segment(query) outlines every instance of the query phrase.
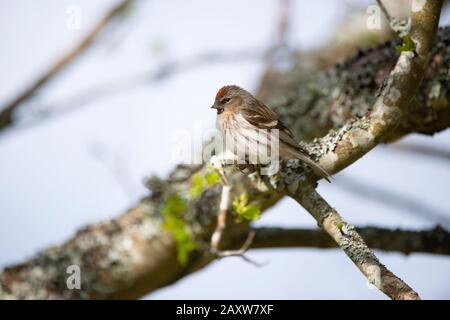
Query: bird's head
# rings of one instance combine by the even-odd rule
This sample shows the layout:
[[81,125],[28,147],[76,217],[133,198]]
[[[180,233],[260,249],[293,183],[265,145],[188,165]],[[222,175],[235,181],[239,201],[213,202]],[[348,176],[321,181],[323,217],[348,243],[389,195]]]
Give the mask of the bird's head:
[[249,96],[251,96],[248,92],[241,88],[235,85],[229,85],[223,87],[217,92],[214,104],[210,107],[217,110],[217,114],[222,114],[225,110],[236,111],[241,107],[243,100]]

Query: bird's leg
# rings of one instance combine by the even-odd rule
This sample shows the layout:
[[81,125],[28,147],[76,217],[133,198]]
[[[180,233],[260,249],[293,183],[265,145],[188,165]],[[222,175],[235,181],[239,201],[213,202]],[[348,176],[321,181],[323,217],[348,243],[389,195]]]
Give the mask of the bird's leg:
[[226,175],[225,168],[228,164],[227,162],[229,158],[225,158],[220,156],[212,156],[210,160],[210,163],[213,168],[219,173],[221,180],[223,186],[230,186],[229,182]]

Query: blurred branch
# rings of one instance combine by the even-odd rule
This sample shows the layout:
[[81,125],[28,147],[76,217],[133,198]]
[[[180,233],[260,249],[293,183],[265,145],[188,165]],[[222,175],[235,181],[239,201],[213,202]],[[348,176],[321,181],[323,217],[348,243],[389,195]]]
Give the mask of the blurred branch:
[[[424,253],[450,255],[450,232],[438,226],[432,229],[416,231],[396,229],[395,230],[376,227],[356,227],[356,231],[360,234],[369,247],[385,251],[398,252],[405,254],[418,253]],[[320,229],[289,229],[269,227],[265,228],[256,228],[252,229],[256,234],[250,249],[285,248],[337,248],[337,244],[327,233]],[[246,239],[242,236],[235,240],[237,244]]]
[[134,89],[139,86],[153,84],[167,79],[174,75],[207,65],[212,63],[231,62],[236,62],[248,60],[267,59],[271,53],[273,49],[249,49],[236,52],[208,52],[183,60],[176,60],[164,62],[155,71],[149,70],[98,85],[60,100],[62,101],[38,107],[36,113],[32,118],[23,123],[19,122],[15,124],[14,129],[25,129],[40,125],[53,118],[74,112],[86,107],[90,104],[103,98],[109,97],[129,89]]
[[245,261],[255,266],[260,267],[264,265],[260,263],[255,261],[247,256],[246,253],[250,248],[252,244],[255,234],[254,230],[250,231],[245,240],[239,249],[235,250],[223,250],[214,252],[215,256],[219,259],[227,257],[239,257],[243,259]]
[[340,188],[348,191],[353,195],[359,196],[365,199],[371,199],[385,205],[390,206],[399,210],[403,213],[408,212],[416,216],[421,219],[427,220],[431,220],[444,226],[450,229],[450,219],[448,215],[433,208],[424,203],[419,199],[410,198],[390,189],[378,187],[372,184],[366,184],[346,176],[340,176],[336,181]]
[[389,23],[390,28],[395,32],[401,37],[403,37],[407,35],[409,31],[410,27],[410,21],[409,19],[405,20],[398,20],[390,14],[381,0],[377,0],[377,2],[379,6],[386,18]]
[[450,161],[450,150],[440,149],[434,147],[421,144],[416,144],[401,142],[389,146],[388,150],[404,152],[416,155],[428,157],[432,157],[439,160]]
[[82,54],[95,40],[102,30],[119,16],[132,4],[133,0],[123,0],[108,11],[85,37],[70,51],[61,57],[43,74],[33,83],[6,105],[0,108],[0,131],[14,123],[14,113],[19,106],[34,96],[45,85],[52,79],[61,73],[65,68]]
[[388,11],[384,5],[383,1],[379,0],[377,0],[378,5],[382,11],[388,21],[391,22],[392,20],[392,18]]
[[292,0],[279,0],[278,24],[278,30],[277,34],[278,38],[276,42],[275,47],[281,48],[282,47],[288,47],[288,33],[290,25],[290,16],[292,9]]

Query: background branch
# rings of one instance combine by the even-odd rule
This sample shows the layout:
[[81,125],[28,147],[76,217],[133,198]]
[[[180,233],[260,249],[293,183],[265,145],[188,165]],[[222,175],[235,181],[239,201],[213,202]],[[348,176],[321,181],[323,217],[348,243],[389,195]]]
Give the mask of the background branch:
[[[14,129],[28,129],[43,124],[48,120],[75,112],[89,106],[94,106],[93,103],[105,98],[109,97],[127,90],[134,89],[140,86],[144,85],[148,86],[168,79],[172,76],[210,64],[228,62],[240,62],[249,60],[268,59],[273,49],[249,49],[236,52],[220,52],[216,51],[208,52],[183,60],[174,60],[164,62],[155,70],[148,70],[96,85],[92,87],[73,94],[55,102],[36,106],[33,117],[23,122],[15,121],[14,125]],[[10,123],[4,127],[0,126],[0,133],[13,123]]]
[[[360,234],[369,247],[385,251],[397,252],[405,254],[418,253],[442,254],[446,255],[450,255],[450,233],[441,227],[438,226],[432,229],[420,231],[405,230],[399,229],[388,229],[377,227],[355,227],[356,231]],[[285,248],[328,248],[332,249],[337,248],[337,244],[327,233],[320,229],[291,229],[268,227],[254,228],[255,233],[255,237],[250,249]],[[238,236],[235,241],[236,244],[241,243],[246,237]]]
[[413,155],[417,155],[429,157],[432,157],[436,159],[441,160],[448,162],[450,159],[450,150],[440,149],[427,145],[423,145],[401,142],[390,146],[386,150],[393,151],[398,151],[408,153]]
[[10,102],[0,108],[0,131],[14,122],[14,113],[17,108],[26,101],[35,95],[37,91],[42,89],[50,80],[61,73],[65,68],[82,54],[95,40],[100,33],[113,21],[127,10],[134,0],[123,0],[106,13],[103,17],[83,39],[70,51],[61,57],[45,72],[34,82]]

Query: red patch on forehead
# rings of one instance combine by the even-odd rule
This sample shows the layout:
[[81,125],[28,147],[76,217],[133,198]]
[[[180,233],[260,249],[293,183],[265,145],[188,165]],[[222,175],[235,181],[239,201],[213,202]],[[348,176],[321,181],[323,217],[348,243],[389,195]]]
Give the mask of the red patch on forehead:
[[226,92],[227,91],[223,88],[222,88],[217,92],[216,97],[216,98],[220,98],[224,96]]

